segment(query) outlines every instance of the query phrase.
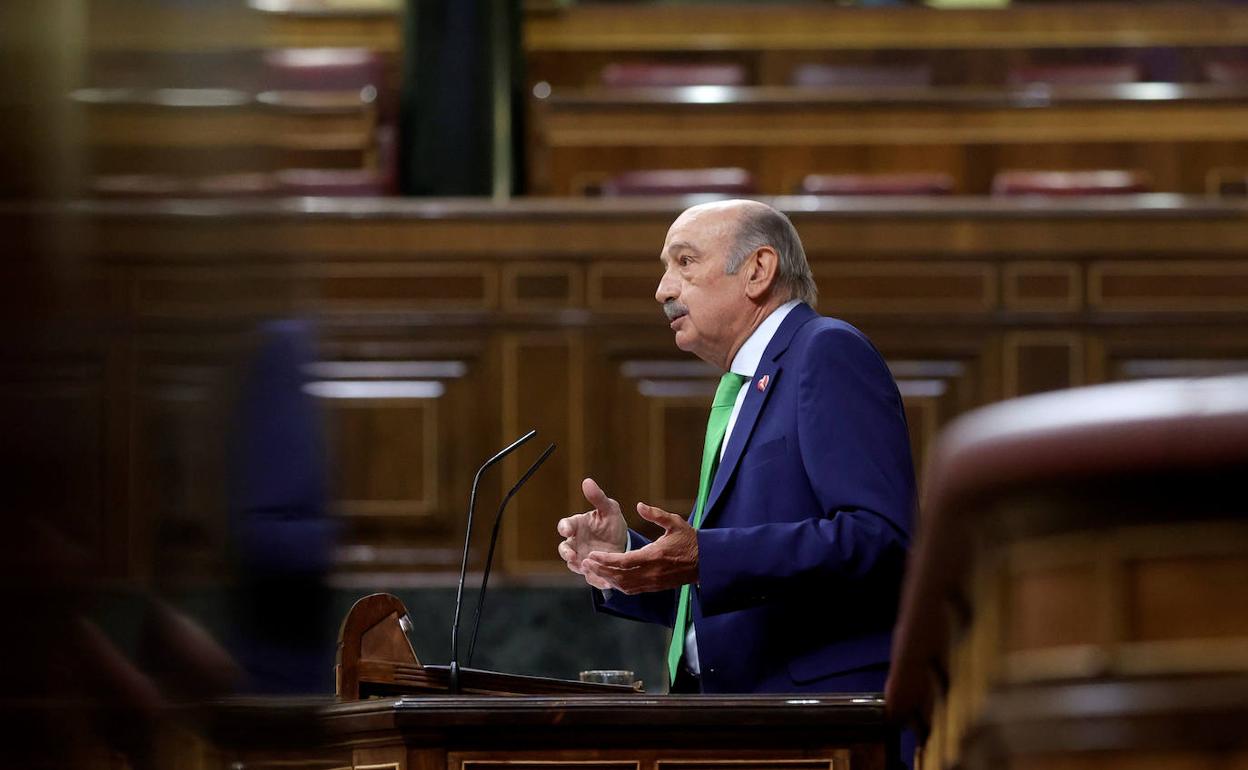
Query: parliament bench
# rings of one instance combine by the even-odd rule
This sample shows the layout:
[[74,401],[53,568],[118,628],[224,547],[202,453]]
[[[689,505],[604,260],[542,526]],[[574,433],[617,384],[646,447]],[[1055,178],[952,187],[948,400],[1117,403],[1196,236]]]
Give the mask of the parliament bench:
[[1010,68],[1043,65],[1102,62],[1138,63],[1147,79],[1197,83],[1206,79],[1205,64],[1248,42],[1248,10],[1241,5],[1183,2],[1014,3],[1002,9],[939,9],[916,7],[845,7],[837,3],[754,3],[667,5],[639,4],[576,4],[544,9],[531,5],[525,19],[526,64],[530,81],[580,89],[601,83],[602,70],[613,63],[653,62],[732,65],[745,69],[750,85],[777,86],[794,83],[799,72],[807,66],[860,67],[897,66],[929,70],[933,85],[1003,86]]
[[1248,164],[1248,91],[1239,85],[1134,83],[1112,86],[904,89],[823,89],[701,86],[641,89],[556,89],[534,103],[535,133],[528,166],[533,193],[574,196],[618,173],[640,169],[740,166],[752,174],[763,194],[782,194],[795,189],[805,175],[817,173],[925,172],[951,174],[961,194],[987,194],[993,174],[1012,167],[1066,170],[1125,168],[1147,172],[1159,192],[1202,193],[1209,168]]
[[346,92],[272,91],[257,93],[225,88],[91,89],[77,90],[71,97],[82,112],[88,164],[97,173],[221,173],[225,171],[260,171],[294,167],[363,168],[377,165],[377,113],[374,93]]

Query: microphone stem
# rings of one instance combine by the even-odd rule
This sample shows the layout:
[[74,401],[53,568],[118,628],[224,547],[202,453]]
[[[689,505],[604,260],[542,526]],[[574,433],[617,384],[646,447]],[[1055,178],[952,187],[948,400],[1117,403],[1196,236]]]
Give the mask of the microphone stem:
[[471,666],[477,638],[490,574],[495,550],[500,532],[503,511],[510,500],[555,450],[556,445],[552,442],[507,493],[497,509],[486,559],[477,603],[474,613],[473,630],[465,665]]
[[485,462],[475,474],[471,490],[467,518],[463,556],[461,562],[461,570],[458,583],[451,641],[449,691],[453,694],[457,694],[459,689],[458,674],[458,638],[463,599],[463,591],[465,582],[476,497],[480,480],[486,470],[536,435],[536,430],[531,430]]

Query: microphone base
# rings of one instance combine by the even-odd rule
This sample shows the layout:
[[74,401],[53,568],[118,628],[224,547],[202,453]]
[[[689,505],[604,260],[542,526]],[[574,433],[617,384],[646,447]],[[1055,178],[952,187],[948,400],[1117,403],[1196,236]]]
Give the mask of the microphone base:
[[460,668],[457,661],[450,661],[448,669],[448,686],[447,688],[448,694],[456,695],[460,694]]

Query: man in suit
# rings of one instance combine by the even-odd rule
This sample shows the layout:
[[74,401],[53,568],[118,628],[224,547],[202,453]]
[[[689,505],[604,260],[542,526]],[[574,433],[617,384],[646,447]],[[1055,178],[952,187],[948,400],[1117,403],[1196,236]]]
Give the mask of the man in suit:
[[664,271],[656,293],[680,347],[725,371],[709,418],[698,499],[689,520],[640,502],[636,512],[665,531],[653,543],[627,528],[619,506],[590,478],[582,489],[594,509],[559,521],[560,556],[595,589],[595,605],[604,612],[675,627],[668,659],[672,692],[882,692],[914,505],[914,476],[900,394],[881,356],[862,333],[845,322],[820,316],[812,309],[817,291],[796,230],[785,215],[757,201],[727,201],[698,205],[684,212],[671,226],[660,257]]

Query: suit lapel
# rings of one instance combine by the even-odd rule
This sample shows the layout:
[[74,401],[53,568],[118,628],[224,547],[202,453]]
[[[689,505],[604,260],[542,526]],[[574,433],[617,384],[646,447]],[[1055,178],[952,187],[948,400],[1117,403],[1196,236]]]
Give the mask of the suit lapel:
[[[709,519],[716,514],[717,502],[735,471],[755,426],[770,395],[774,391],[781,372],[780,360],[798,328],[818,315],[807,304],[800,304],[790,311],[770,341],[752,380],[744,385],[748,390],[710,489],[701,526],[705,527]],[[757,385],[767,377],[765,387],[760,391]]]

